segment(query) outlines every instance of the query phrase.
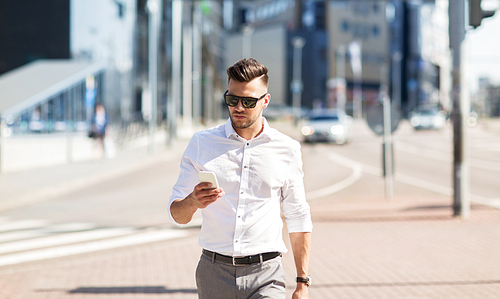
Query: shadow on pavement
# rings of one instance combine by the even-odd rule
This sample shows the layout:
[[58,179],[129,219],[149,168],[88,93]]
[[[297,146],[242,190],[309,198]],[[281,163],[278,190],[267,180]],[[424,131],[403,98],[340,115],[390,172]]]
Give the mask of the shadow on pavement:
[[73,290],[68,291],[69,294],[162,294],[185,293],[191,293],[196,294],[198,290],[194,289],[168,289],[163,286],[133,286],[127,287],[123,286],[121,287],[80,287]]

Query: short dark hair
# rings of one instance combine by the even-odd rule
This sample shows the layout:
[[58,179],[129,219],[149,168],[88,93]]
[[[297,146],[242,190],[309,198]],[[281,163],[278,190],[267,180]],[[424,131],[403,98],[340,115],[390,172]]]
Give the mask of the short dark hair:
[[256,78],[261,77],[262,81],[267,88],[268,84],[268,68],[252,58],[248,58],[239,60],[234,64],[227,69],[228,81],[231,79],[235,80],[239,82],[249,82]]

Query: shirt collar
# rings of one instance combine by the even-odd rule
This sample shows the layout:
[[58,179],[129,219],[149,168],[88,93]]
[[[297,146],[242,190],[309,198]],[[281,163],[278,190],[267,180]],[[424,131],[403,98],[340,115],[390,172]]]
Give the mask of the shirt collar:
[[[264,128],[260,135],[259,135],[255,138],[266,138],[270,140],[272,137],[272,130],[266,118],[262,116],[264,124]],[[237,133],[234,129],[231,123],[231,119],[229,118],[225,124],[225,128],[226,138],[235,138],[240,136]]]

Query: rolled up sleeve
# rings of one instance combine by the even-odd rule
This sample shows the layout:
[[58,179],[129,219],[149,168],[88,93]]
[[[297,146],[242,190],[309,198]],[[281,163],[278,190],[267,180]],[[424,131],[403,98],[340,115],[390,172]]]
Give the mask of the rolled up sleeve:
[[299,232],[312,232],[313,227],[311,218],[310,207],[306,200],[305,189],[304,187],[302,165],[302,157],[300,149],[300,144],[297,142],[292,151],[292,155],[289,172],[289,176],[282,188],[282,211],[285,218],[288,230],[290,233]]
[[184,226],[184,224],[180,224],[175,221],[171,213],[170,208],[173,202],[178,199],[182,199],[188,196],[193,190],[195,186],[199,183],[198,176],[198,171],[194,165],[198,152],[197,136],[195,135],[191,140],[186,149],[182,157],[180,167],[180,173],[177,181],[173,188],[171,197],[170,195],[167,211],[171,222],[179,226]]

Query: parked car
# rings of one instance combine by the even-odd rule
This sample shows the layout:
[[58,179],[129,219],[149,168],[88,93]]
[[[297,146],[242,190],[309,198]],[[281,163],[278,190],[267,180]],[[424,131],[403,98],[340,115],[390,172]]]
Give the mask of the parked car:
[[409,113],[409,119],[411,124],[414,128],[416,130],[429,129],[433,129],[438,130],[444,127],[446,123],[446,114],[442,111],[441,111],[436,107],[430,107],[428,108],[420,108],[413,111]]
[[347,142],[351,139],[351,131],[352,117],[346,114],[344,111],[335,109],[327,109],[329,110],[312,111],[307,118],[306,122],[301,131],[305,142],[332,142],[338,144],[343,144]]

